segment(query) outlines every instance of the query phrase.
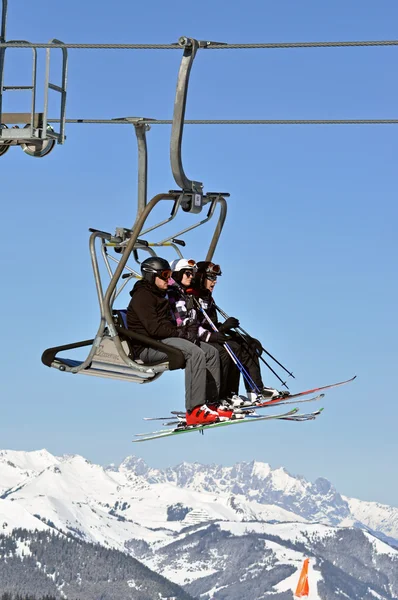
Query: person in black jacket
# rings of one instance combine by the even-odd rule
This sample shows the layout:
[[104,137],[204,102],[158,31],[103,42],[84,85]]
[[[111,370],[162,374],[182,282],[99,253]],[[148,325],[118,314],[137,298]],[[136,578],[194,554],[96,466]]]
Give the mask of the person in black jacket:
[[205,340],[219,351],[221,363],[221,385],[220,396],[227,399],[229,404],[235,407],[244,406],[245,402],[238,396],[240,372],[223,345],[226,341],[252,379],[257,389],[253,390],[252,386],[245,380],[245,387],[250,403],[255,402],[258,395],[270,399],[283,393],[271,388],[265,387],[262,378],[258,354],[254,338],[243,339],[231,330],[239,326],[239,320],[234,317],[228,317],[224,323],[219,323],[216,306],[212,294],[218,277],[222,275],[220,266],[208,261],[199,261],[197,265],[197,272],[193,284],[193,294],[197,297],[201,307],[219,331],[214,331],[204,316],[200,325],[208,331],[201,335],[201,339]]
[[[184,327],[177,327],[173,320],[167,295],[168,281],[171,275],[170,265],[166,260],[159,257],[150,257],[142,262],[141,269],[143,279],[137,282],[130,293],[131,299],[127,311],[127,322],[128,328],[135,332],[161,341],[165,344],[178,348],[184,355],[186,361],[185,374],[185,386],[186,420],[188,425],[195,425],[216,422],[223,418],[219,416],[217,412],[208,408],[207,403],[214,403],[219,399],[220,373],[219,355],[217,349],[209,344],[196,345],[198,324],[189,324]],[[135,358],[149,363],[159,360],[166,360],[167,356],[163,352],[146,347],[136,343],[133,348]]]

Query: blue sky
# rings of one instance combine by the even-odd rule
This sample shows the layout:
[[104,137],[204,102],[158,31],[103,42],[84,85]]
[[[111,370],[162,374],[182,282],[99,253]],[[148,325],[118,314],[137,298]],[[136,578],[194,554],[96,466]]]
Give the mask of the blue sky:
[[[54,454],[79,453],[98,463],[118,462],[128,454],[140,455],[151,465],[161,467],[186,460],[230,465],[238,461],[260,460],[310,478],[327,477],[346,495],[398,505],[396,459],[398,455],[396,386],[397,344],[397,126],[186,126],[184,141],[184,166],[189,177],[203,181],[206,189],[230,191],[228,218],[215,258],[224,267],[215,298],[228,313],[239,317],[244,328],[261,338],[265,347],[296,373],[292,392],[358,375],[357,382],[327,393],[323,417],[309,424],[267,423],[133,446],[133,433],[150,428],[141,417],[163,414],[183,406],[183,372],[168,374],[147,386],[60,374],[43,366],[39,359],[44,348],[92,337],[98,326],[99,314],[88,250],[88,227],[113,231],[118,226],[130,227],[135,219],[137,154],[134,132],[125,126],[68,125],[66,144],[42,160],[31,159],[14,147],[1,160],[2,248],[0,259],[2,278],[1,311],[3,316],[0,439],[2,448],[30,450],[45,447]],[[121,0],[109,4],[102,2],[9,1],[8,38],[43,42],[55,37],[67,42],[172,43],[183,35],[229,43],[396,39],[397,2],[258,1],[185,3],[151,0],[141,5]],[[371,48],[199,51],[192,73],[186,118],[304,118],[397,118],[396,47]],[[180,53],[175,51],[70,50],[67,114],[68,118],[110,118],[130,115],[171,119]],[[149,196],[175,188],[169,165],[169,126],[154,126],[149,133]],[[26,84],[30,76],[30,56],[27,50],[8,51],[5,84]],[[204,258],[211,233],[204,230],[187,238],[187,257]],[[27,111],[28,96],[4,95],[4,111]],[[57,81],[59,58],[54,52],[53,79]],[[264,370],[265,382],[274,386],[278,382]],[[193,219],[187,215],[176,225],[187,226]],[[57,117],[57,105],[53,98],[50,113]],[[120,298],[120,306],[128,304],[128,292]]]

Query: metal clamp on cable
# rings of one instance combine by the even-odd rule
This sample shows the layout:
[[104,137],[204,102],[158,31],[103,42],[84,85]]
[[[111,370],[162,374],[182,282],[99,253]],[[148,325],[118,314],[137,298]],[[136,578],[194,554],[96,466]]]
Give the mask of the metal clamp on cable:
[[204,196],[199,193],[189,193],[183,192],[181,200],[180,205],[183,211],[192,213],[196,214],[200,213],[204,204],[203,200]]

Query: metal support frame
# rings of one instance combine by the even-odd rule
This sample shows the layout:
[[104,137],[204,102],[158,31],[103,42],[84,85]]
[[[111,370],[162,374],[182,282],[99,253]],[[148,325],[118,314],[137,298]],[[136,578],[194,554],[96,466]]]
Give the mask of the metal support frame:
[[[178,246],[186,244],[178,237],[204,224],[212,218],[218,205],[220,210],[213,236],[205,260],[212,260],[225,220],[227,212],[226,198],[230,194],[218,192],[203,194],[203,183],[189,180],[185,175],[182,163],[182,138],[190,70],[197,50],[201,42],[187,38],[180,38],[180,44],[184,49],[178,76],[170,146],[171,166],[174,178],[182,189],[158,194],[147,203],[147,153],[146,132],[149,128],[148,120],[136,117],[124,118],[134,125],[138,147],[138,183],[136,219],[131,229],[118,227],[114,236],[100,230],[91,230],[89,246],[100,311],[100,323],[87,358],[82,362],[53,360],[54,352],[73,347],[73,345],[51,349],[45,352],[47,364],[65,371],[113,377],[142,383],[153,380],[169,367],[167,362],[155,367],[144,365],[130,358],[125,342],[119,335],[120,331],[114,320],[113,303],[131,277],[140,277],[137,271],[126,265],[132,254],[138,263],[138,250],[143,250],[152,255],[156,255],[154,248],[161,247],[173,247],[179,257],[183,256]],[[180,208],[185,212],[199,213],[205,204],[210,204],[207,217],[159,241],[151,242],[144,240],[143,236],[158,229],[175,218]],[[173,201],[173,206],[169,217],[146,229],[143,228],[149,216],[159,203],[164,201]],[[104,341],[111,344],[111,350],[117,358],[108,367],[107,375],[103,375],[104,367],[91,368],[100,355],[99,350]],[[104,293],[98,262],[96,244],[99,240],[101,244],[101,252],[110,281]],[[116,258],[108,254],[107,247],[114,247],[120,258]],[[110,261],[116,262],[116,266],[113,272]],[[117,288],[121,279],[126,280]],[[111,373],[113,364],[116,372]]]
[[[67,71],[68,56],[66,48],[62,48],[62,67],[61,86],[50,83],[50,59],[51,45],[46,50],[45,80],[44,95],[44,105],[43,112],[36,114],[37,68],[37,48],[35,44],[30,45],[33,53],[31,85],[18,85],[4,86],[5,53],[13,44],[28,43],[24,40],[6,40],[6,29],[8,0],[2,0],[2,9],[0,41],[10,46],[0,48],[0,157],[12,146],[21,146],[25,153],[31,156],[40,157],[46,156],[53,148],[55,143],[63,144],[65,140]],[[3,94],[7,91],[31,91],[31,107],[29,113],[3,113]],[[49,89],[55,90],[61,94],[60,109],[60,130],[58,134],[48,123],[48,95]],[[55,38],[48,43],[56,45],[62,43]],[[8,125],[14,125],[10,129]],[[18,125],[23,125],[22,129]]]

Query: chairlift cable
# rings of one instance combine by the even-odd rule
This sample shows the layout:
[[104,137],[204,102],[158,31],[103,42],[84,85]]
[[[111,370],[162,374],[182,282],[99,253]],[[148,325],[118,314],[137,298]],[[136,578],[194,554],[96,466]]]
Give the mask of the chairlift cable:
[[[206,119],[202,120],[196,119],[184,120],[185,125],[387,125],[398,124],[398,119],[223,119]],[[126,119],[66,119],[66,123],[73,124],[113,124],[130,125],[134,122]],[[141,119],[140,121],[149,125],[171,125],[173,120],[157,119]],[[53,118],[48,118],[48,123],[59,123],[61,119]]]
[[[276,49],[309,48],[358,47],[398,46],[398,40],[376,40],[374,41],[346,41],[312,42],[292,42],[270,43],[248,43],[234,44],[215,42],[203,42],[199,49],[214,50],[245,49]],[[133,44],[89,43],[49,43],[11,42],[0,43],[0,48],[5,48],[9,47],[18,48],[54,48],[77,49],[104,49],[127,50],[181,50],[181,46],[177,43],[165,44]]]

